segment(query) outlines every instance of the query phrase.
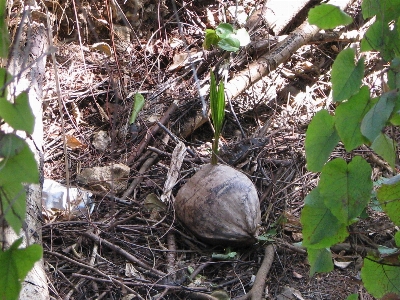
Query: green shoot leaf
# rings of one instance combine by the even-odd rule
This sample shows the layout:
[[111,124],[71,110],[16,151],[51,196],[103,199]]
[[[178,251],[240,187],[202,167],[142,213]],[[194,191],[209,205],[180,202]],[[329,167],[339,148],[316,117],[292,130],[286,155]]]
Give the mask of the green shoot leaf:
[[391,115],[394,108],[397,97],[397,91],[393,91],[384,94],[380,97],[378,101],[367,113],[363,119],[361,125],[361,132],[369,141],[373,142],[378,136],[388,121]]
[[34,129],[35,119],[29,104],[28,96],[26,92],[23,92],[17,96],[14,104],[10,103],[5,97],[0,97],[0,116],[12,127],[17,130],[23,130],[32,135]]
[[397,247],[400,247],[400,231],[397,231],[395,234],[395,242]]
[[360,90],[359,93],[353,96],[347,101],[341,104],[336,108],[335,115],[335,123],[336,129],[345,147],[346,151],[350,152],[351,151],[366,142],[365,138],[361,133],[360,126],[363,118],[370,108],[371,107],[370,100],[370,95],[369,90],[367,86],[363,86]]
[[224,85],[222,81],[219,84],[218,89],[216,82],[215,77],[213,72],[211,70],[210,75],[210,99],[211,115],[214,128],[214,135],[213,148],[212,159],[211,164],[217,164],[218,145],[221,132],[224,120],[225,114],[225,102]]
[[372,172],[370,165],[361,157],[357,156],[348,164],[342,158],[337,158],[327,163],[322,170],[319,184],[320,190],[320,194],[323,199],[325,204],[336,218],[342,223],[346,225],[352,224],[356,218],[360,215],[369,202],[373,185],[370,177]]
[[332,66],[331,79],[332,83],[333,95],[333,101],[341,101],[349,98],[355,94],[359,91],[364,73],[364,62],[362,58],[354,65],[355,52],[351,47],[340,52]]
[[387,161],[392,168],[395,168],[396,148],[396,143],[390,138],[386,135],[382,133],[380,133],[376,139],[375,139],[371,145],[371,148],[379,155]]
[[206,29],[205,32],[205,39],[203,45],[204,49],[209,50],[212,44],[213,45],[217,45],[220,39],[216,33],[216,31],[212,29]]
[[332,271],[334,266],[333,264],[332,257],[331,253],[329,249],[324,248],[322,249],[307,249],[308,256],[308,260],[311,268],[310,269],[310,276],[313,276],[315,273],[319,273],[328,272]]
[[326,248],[343,241],[348,235],[346,224],[341,223],[330,211],[325,204],[323,199],[320,195],[320,189],[317,187],[309,193],[305,199],[305,204],[301,214],[301,222],[303,226],[302,235],[303,233],[303,246],[309,248],[315,248],[317,249]]
[[238,51],[240,48],[240,41],[232,35],[230,36],[222,39],[218,42],[218,46],[225,51],[234,52]]
[[352,24],[353,20],[349,15],[342,11],[339,7],[329,4],[324,4],[324,3],[315,7],[310,10],[308,16],[308,20],[310,24],[315,25],[322,29],[332,29],[338,26]]
[[306,134],[305,147],[307,162],[307,166],[308,170],[315,172],[319,172],[328,159],[332,151],[339,141],[339,137],[336,131],[334,121],[334,117],[329,114],[327,110],[322,110],[317,112],[310,123]]
[[234,32],[233,26],[231,24],[225,23],[220,23],[216,29],[216,33],[219,38],[223,39],[227,38],[233,34]]
[[132,110],[129,122],[129,124],[131,124],[135,123],[138,113],[140,112],[143,107],[145,103],[145,100],[142,94],[138,93],[136,93],[134,97],[134,101]]
[[394,293],[400,295],[399,287],[400,269],[399,265],[400,263],[398,259],[395,266],[388,263],[378,261],[381,259],[369,256],[364,259],[364,264],[361,270],[361,276],[364,285],[368,292],[373,296],[380,299],[385,295],[389,293]]
[[40,245],[35,244],[23,249],[18,249],[22,241],[22,237],[13,243],[13,244],[9,249],[3,252],[0,252],[0,299],[18,299],[18,296],[21,289],[21,283],[29,272],[33,267],[35,262],[39,260],[42,256],[42,249]]

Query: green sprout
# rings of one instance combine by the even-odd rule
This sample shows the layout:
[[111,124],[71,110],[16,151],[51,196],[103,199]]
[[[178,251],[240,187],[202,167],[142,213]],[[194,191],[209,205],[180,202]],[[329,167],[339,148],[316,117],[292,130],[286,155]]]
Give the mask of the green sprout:
[[213,72],[211,70],[210,75],[211,80],[210,87],[210,104],[212,121],[214,129],[214,138],[212,146],[212,153],[211,164],[216,165],[218,161],[217,155],[218,153],[218,147],[220,135],[225,115],[225,104],[224,85],[222,81],[220,81],[218,87],[217,86],[216,80]]

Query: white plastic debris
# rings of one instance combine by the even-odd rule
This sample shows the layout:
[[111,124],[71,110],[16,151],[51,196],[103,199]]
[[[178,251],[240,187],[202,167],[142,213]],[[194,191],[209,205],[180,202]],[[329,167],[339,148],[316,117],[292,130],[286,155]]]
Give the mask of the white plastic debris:
[[63,185],[53,180],[49,179],[44,179],[43,189],[42,196],[42,202],[44,206],[47,211],[70,211],[78,215],[82,213],[87,212],[92,213],[94,208],[94,204],[91,199],[92,193],[82,189],[74,187],[69,188],[69,204],[67,198],[67,188]]

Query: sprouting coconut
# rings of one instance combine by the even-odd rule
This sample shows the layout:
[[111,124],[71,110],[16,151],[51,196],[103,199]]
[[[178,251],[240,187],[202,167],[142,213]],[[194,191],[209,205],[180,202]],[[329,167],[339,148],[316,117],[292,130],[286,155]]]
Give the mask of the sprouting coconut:
[[214,127],[214,135],[211,164],[204,165],[179,191],[175,200],[175,208],[178,218],[200,239],[213,244],[234,245],[246,245],[255,243],[261,218],[260,206],[256,188],[247,176],[231,167],[217,163],[218,143],[224,117],[225,104],[223,83],[221,81],[217,90],[214,74],[211,71],[210,103],[211,107],[211,114]]

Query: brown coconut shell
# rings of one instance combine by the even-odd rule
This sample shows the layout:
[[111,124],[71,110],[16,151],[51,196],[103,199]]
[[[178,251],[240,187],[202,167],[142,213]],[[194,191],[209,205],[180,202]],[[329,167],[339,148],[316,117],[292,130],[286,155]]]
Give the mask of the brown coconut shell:
[[239,171],[225,165],[215,165],[207,164],[202,167],[194,176],[190,178],[177,194],[174,205],[177,216],[187,227],[192,232],[200,239],[211,244],[234,245],[248,245],[256,242],[259,224],[261,223],[261,215],[258,195],[255,187],[249,178]]

